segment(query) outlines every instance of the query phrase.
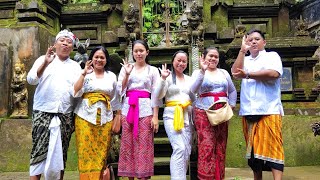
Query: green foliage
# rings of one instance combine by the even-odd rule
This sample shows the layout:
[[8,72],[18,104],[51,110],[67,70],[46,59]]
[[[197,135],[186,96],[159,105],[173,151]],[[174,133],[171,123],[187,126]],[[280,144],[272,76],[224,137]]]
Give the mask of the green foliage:
[[161,42],[163,38],[163,35],[161,34],[151,33],[153,34],[149,34],[147,35],[148,43],[149,46],[152,47],[160,45]]

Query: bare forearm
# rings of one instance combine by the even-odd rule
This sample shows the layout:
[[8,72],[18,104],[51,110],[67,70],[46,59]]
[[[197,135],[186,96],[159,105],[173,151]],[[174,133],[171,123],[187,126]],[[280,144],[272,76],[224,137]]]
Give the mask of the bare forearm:
[[240,50],[238,54],[237,58],[232,67],[231,72],[233,73],[237,72],[237,69],[243,69],[244,60],[245,56],[245,51],[241,50]]
[[122,92],[126,87],[128,82],[129,76],[129,74],[125,74],[125,75],[122,81]]
[[82,73],[77,81],[74,85],[74,94],[77,94],[78,92],[83,86],[85,75],[86,74]]
[[159,107],[153,107],[153,117],[159,118],[158,117]]

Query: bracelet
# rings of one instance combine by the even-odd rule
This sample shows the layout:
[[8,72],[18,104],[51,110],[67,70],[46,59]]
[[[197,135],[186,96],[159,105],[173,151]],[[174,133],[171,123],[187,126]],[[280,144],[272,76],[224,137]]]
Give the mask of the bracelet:
[[129,75],[131,74],[126,72],[126,75],[130,76]]
[[88,73],[84,72],[80,74],[83,76],[87,76],[85,75]]
[[250,79],[250,75],[249,72],[246,72],[246,79]]

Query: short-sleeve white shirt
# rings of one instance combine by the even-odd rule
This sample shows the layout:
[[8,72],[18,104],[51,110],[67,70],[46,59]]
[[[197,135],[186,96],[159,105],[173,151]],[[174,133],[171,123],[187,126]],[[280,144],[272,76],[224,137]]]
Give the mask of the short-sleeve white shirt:
[[247,72],[255,72],[260,70],[271,69],[279,72],[280,76],[277,80],[266,80],[264,81],[252,79],[242,79],[241,87],[240,102],[240,109],[239,114],[240,116],[251,115],[262,115],[279,114],[284,115],[281,101],[281,97],[280,78],[283,72],[282,66],[282,62],[280,56],[275,52],[267,52],[264,50],[259,52],[259,54],[255,59],[251,56],[246,56],[244,60],[244,70]]

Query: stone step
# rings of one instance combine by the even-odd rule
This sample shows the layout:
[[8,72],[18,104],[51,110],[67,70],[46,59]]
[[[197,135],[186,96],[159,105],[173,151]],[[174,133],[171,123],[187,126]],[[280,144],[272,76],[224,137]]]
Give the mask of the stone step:
[[172,153],[172,148],[168,138],[166,137],[155,137],[154,140],[154,153],[155,157],[170,157]]
[[[170,175],[170,156],[166,157],[155,157],[154,160],[154,174],[157,175]],[[194,171],[196,168],[196,162],[192,161],[190,164],[192,172],[194,173]],[[111,163],[111,164],[113,167],[115,174],[117,174],[117,171],[118,163]],[[189,171],[187,173],[189,176]],[[164,176],[160,176],[158,177],[162,177]]]

